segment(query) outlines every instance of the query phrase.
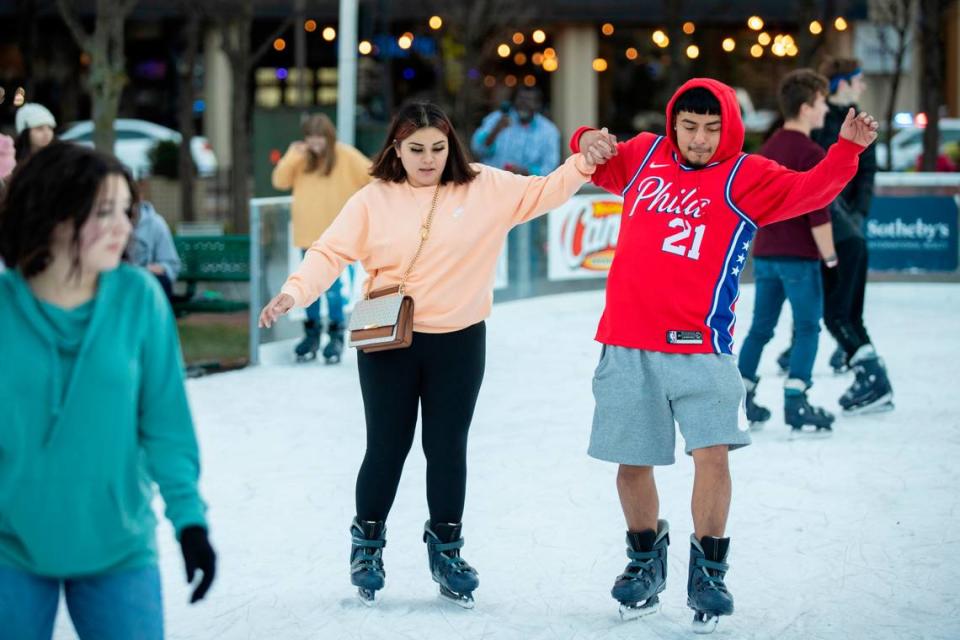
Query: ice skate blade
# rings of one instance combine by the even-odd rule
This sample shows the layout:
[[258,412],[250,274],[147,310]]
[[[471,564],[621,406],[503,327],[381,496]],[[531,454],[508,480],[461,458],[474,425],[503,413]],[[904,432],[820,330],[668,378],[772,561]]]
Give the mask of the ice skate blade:
[[358,598],[364,606],[372,607],[376,604],[375,600],[375,596],[376,592],[373,590],[362,588],[358,588],[357,595]]
[[692,622],[692,630],[694,633],[703,635],[713,633],[717,626],[720,616],[703,612],[695,612]]
[[635,604],[621,603],[619,609],[620,618],[624,621],[629,621],[634,620],[660,612],[662,606],[657,595],[642,604]]
[[473,609],[475,605],[475,602],[472,594],[459,594],[440,586],[439,591],[439,597],[441,600],[449,602],[464,609]]
[[342,359],[338,356],[333,357],[325,358],[325,364],[328,365],[335,365],[340,363]]
[[296,363],[302,363],[311,362],[315,360],[317,356],[315,351],[310,353],[301,355],[296,355]]
[[766,421],[756,421],[747,423],[751,432],[759,432],[764,430]]
[[[832,437],[833,433],[832,427],[817,427],[812,430],[801,427],[796,427],[791,426],[789,440],[812,439],[824,439]],[[806,427],[813,427],[813,425],[803,425]]]
[[843,410],[844,416],[864,415],[874,413],[882,413],[892,411],[895,407],[892,399],[893,397],[892,392],[883,396],[875,402],[859,407],[853,407]]

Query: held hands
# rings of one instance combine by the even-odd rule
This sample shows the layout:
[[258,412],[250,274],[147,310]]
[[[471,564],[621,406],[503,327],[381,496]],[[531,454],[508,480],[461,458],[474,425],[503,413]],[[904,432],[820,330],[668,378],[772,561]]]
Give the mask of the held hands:
[[269,328],[275,323],[277,319],[290,311],[294,305],[294,301],[293,297],[285,293],[280,293],[271,300],[262,310],[259,319],[259,328]]
[[291,143],[288,149],[288,152],[306,153],[308,148],[307,143],[301,140],[299,140]]
[[192,604],[202,599],[210,588],[215,576],[216,555],[208,540],[207,530],[200,526],[187,526],[180,532],[180,543],[185,565],[187,580],[188,584],[192,584],[197,571],[202,572],[202,577],[193,592],[190,600]]
[[598,131],[594,130],[588,131],[582,134],[580,138],[580,151],[587,163],[592,166],[601,165],[617,154],[616,146],[617,142],[616,136],[609,134],[606,127]]
[[874,142],[878,136],[879,125],[875,119],[864,111],[857,115],[855,109],[851,107],[848,112],[840,130],[840,137],[864,147],[868,146]]

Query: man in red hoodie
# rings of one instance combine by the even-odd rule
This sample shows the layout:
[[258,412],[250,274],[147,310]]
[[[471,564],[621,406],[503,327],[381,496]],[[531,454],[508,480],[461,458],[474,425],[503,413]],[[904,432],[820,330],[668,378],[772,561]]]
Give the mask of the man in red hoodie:
[[596,404],[589,455],[619,464],[617,486],[627,524],[628,564],[611,591],[626,619],[658,610],[658,594],[665,588],[668,523],[661,519],[652,466],[673,464],[676,421],[695,464],[692,510],[695,531],[691,536],[688,595],[697,631],[712,631],[719,616],[733,613],[733,600],[724,583],[730,538],[724,537],[731,496],[728,451],[750,444],[746,421],[739,416],[745,392],[732,351],[739,278],[756,228],[827,206],[856,172],[859,153],[876,139],[877,121],[851,108],[837,142],[818,165],[805,172],[793,172],[768,159],[742,153],[744,129],[734,90],[713,79],[692,79],[680,87],[667,106],[667,137],[643,133],[619,145],[608,133],[583,127],[571,137],[572,151],[598,144],[605,162],[591,178],[596,185],[625,198],[617,251],[608,277],[605,309],[595,338],[604,345],[593,383]]

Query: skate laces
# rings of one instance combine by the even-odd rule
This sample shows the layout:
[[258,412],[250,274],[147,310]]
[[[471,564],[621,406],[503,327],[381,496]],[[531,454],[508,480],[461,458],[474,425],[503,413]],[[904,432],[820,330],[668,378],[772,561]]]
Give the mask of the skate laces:
[[354,556],[351,563],[355,570],[365,570],[369,569],[378,570],[382,567],[382,550],[386,543],[386,540],[370,540],[354,536],[351,541],[355,547],[354,552]]
[[633,580],[640,580],[641,575],[647,576],[649,570],[652,569],[653,562],[660,557],[659,551],[653,550],[648,552],[634,551],[633,549],[627,548],[627,555],[630,561],[621,577]]
[[[727,592],[723,579],[725,574],[729,567],[727,563],[711,561],[704,558],[697,558],[695,562],[696,566],[702,570],[702,584],[705,589]],[[712,571],[717,573],[711,573]]]
[[436,559],[442,563],[442,567],[441,571],[446,575],[453,573],[476,573],[476,570],[465,561],[458,553],[453,555],[447,555],[446,551],[457,551],[464,546],[464,542],[462,538],[448,543],[430,543],[432,550],[436,552]]

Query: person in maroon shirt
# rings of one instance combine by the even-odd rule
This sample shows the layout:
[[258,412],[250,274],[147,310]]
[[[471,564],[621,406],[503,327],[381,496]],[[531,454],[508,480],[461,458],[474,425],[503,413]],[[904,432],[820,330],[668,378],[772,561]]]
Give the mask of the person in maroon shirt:
[[[784,386],[784,419],[794,432],[801,432],[804,426],[813,426],[816,432],[829,432],[835,416],[821,408],[810,405],[806,393],[812,383],[812,370],[817,351],[823,307],[823,290],[819,262],[821,258],[829,269],[837,266],[829,209],[825,206],[807,214],[763,227],[757,232],[754,248],[754,268],[756,279],[756,297],[752,324],[741,349],[738,365],[746,388],[746,411],[748,419],[755,428],[772,417],[769,410],[756,404],[754,399],[758,382],[757,369],[763,349],[772,337],[784,302],[789,300],[793,316],[794,334],[787,379]],[[822,148],[810,139],[811,130],[822,127],[827,110],[828,79],[810,69],[799,69],[784,76],[779,89],[779,103],[785,122],[765,143],[760,154],[796,171],[806,171],[819,163],[825,154]]]

